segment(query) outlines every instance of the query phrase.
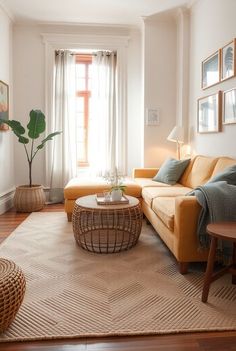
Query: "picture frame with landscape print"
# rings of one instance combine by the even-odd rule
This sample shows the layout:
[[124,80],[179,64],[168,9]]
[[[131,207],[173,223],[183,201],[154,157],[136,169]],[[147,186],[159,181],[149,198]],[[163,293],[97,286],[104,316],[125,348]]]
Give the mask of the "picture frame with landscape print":
[[217,51],[202,62],[202,89],[205,89],[220,82],[220,50]]
[[222,106],[222,93],[220,90],[219,92],[208,96],[204,97],[198,99],[198,133],[212,133],[219,132],[221,129]]
[[224,92],[224,100],[223,98],[224,104],[223,123],[224,124],[235,124],[236,122],[236,88],[234,88]]
[[[1,119],[8,120],[9,118],[9,88],[7,84],[2,81],[0,81],[0,117]],[[0,126],[0,130],[4,131],[9,129],[8,125],[1,123]]]
[[236,63],[235,54],[235,47],[236,43],[235,39],[233,40],[222,48],[221,51],[221,79],[222,81],[230,78],[235,76],[236,66],[235,68]]

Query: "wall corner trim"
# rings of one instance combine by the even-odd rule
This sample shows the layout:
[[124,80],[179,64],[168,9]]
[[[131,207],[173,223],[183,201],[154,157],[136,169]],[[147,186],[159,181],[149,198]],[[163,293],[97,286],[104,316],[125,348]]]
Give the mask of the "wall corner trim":
[[6,212],[11,208],[13,207],[13,199],[15,191],[15,188],[12,188],[5,192],[0,194],[0,214],[2,214]]
[[11,10],[1,1],[3,0],[0,0],[0,9],[2,9],[2,10],[8,17],[12,22],[15,22],[15,17]]
[[189,9],[194,5],[196,5],[194,4],[198,2],[201,0],[192,0],[187,4],[187,8]]

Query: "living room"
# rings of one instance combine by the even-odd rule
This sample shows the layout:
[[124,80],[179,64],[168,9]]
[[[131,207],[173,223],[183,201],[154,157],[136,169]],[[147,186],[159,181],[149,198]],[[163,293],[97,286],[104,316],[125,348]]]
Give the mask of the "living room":
[[[236,159],[235,143],[236,121],[226,121],[225,104],[227,92],[235,92],[235,47],[236,27],[235,22],[236,4],[234,0],[210,0],[133,1],[131,5],[119,1],[99,2],[99,6],[93,1],[81,2],[61,2],[60,7],[56,2],[32,4],[30,1],[0,0],[0,31],[2,47],[0,54],[0,81],[9,94],[8,115],[9,120],[18,120],[25,128],[28,123],[30,110],[40,110],[44,113],[48,132],[62,131],[39,152],[34,160],[32,173],[34,184],[42,184],[48,201],[56,203],[54,189],[61,189],[74,176],[56,180],[52,188],[51,177],[52,159],[48,156],[53,144],[59,146],[65,134],[51,119],[54,104],[52,89],[54,83],[55,53],[59,50],[71,50],[74,54],[92,55],[94,51],[102,49],[116,52],[120,79],[118,104],[121,117],[119,127],[119,148],[118,167],[122,174],[131,177],[134,169],[149,168],[158,169],[170,157],[176,158],[176,147],[180,145],[181,159],[193,158],[196,154],[215,159],[222,157]],[[0,222],[6,220],[8,227],[14,219],[5,219],[8,212],[13,214],[13,199],[16,186],[27,184],[28,170],[24,147],[20,145],[11,129],[0,130],[0,162],[3,176],[0,185]],[[222,350],[216,340],[228,343],[233,350],[236,335],[232,320],[227,326],[213,325],[211,333],[195,335],[190,333],[200,329],[194,328],[178,339],[178,335],[169,335],[171,328],[167,330],[162,342],[175,349],[171,343],[200,343],[203,337],[207,338],[211,348]],[[216,125],[201,126],[199,116],[200,110],[209,97],[214,97],[218,104],[217,108]],[[142,340],[152,349],[161,350],[161,346],[156,345],[161,339],[143,336],[140,339],[129,337],[129,345],[124,346],[125,338],[121,332],[122,339],[116,338],[116,347],[145,349]],[[233,47],[233,73],[226,79],[221,71],[223,50]],[[209,70],[209,77],[214,67],[209,69],[212,58],[218,60],[218,80],[204,86],[203,70]],[[168,137],[175,126],[182,127],[181,143],[170,141]],[[59,211],[66,221],[66,228],[72,225],[67,220],[62,204],[46,205]],[[77,176],[84,177],[86,167],[76,167]],[[88,342],[76,340],[77,346],[89,350]],[[15,342],[15,349],[24,350],[25,345]],[[58,350],[63,349],[63,345],[68,345],[68,340],[56,346]],[[10,350],[11,343],[0,346],[5,350]],[[231,294],[235,293],[234,285],[228,284]],[[112,340],[103,340],[112,350]],[[48,350],[54,345],[41,343]],[[144,223],[144,231],[153,230],[148,226]],[[168,248],[172,244],[162,238]],[[181,276],[177,266],[175,276]],[[97,347],[103,347],[96,338]],[[153,334],[147,330],[142,335]],[[1,234],[0,239],[5,238],[6,234]],[[119,330],[112,333],[119,336]],[[55,217],[61,224],[61,218]],[[221,330],[218,334],[212,331]],[[52,223],[57,226],[54,219]]]

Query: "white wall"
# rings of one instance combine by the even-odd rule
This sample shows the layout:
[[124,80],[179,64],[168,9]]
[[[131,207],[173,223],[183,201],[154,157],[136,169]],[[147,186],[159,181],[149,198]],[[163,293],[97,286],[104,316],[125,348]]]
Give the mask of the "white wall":
[[[44,47],[39,28],[34,26],[28,27],[20,26],[22,27],[14,26],[14,34],[13,38],[14,52],[13,64],[14,86],[14,118],[21,121],[22,125],[26,127],[29,119],[29,112],[33,109],[38,109],[45,110],[44,103],[44,94],[45,88],[44,81]],[[15,177],[17,185],[28,184],[28,165],[23,145],[15,141]],[[44,184],[45,165],[44,164],[44,151],[38,153],[33,164],[33,184]]]
[[197,134],[197,99],[214,93],[220,90],[225,90],[236,87],[236,78],[232,78],[226,81],[209,88],[203,91],[201,88],[201,62],[210,55],[236,37],[236,22],[235,18],[236,12],[236,0],[199,0],[192,7],[190,16],[191,24],[191,34],[190,41],[191,45],[190,52],[190,88],[189,111],[190,136],[192,143],[192,149],[194,153],[216,156],[223,155],[236,157],[235,137],[236,135],[236,124],[223,126],[221,133],[205,134]]
[[131,175],[133,168],[140,167],[142,163],[142,127],[142,79],[141,72],[142,66],[141,43],[141,33],[138,31],[132,31],[130,37],[128,52],[128,84],[127,88],[128,94],[127,99],[128,115],[127,128],[128,126],[127,146],[128,148],[127,153],[127,164],[128,174]]
[[[13,135],[9,130],[4,132],[0,132],[0,168],[1,172],[0,191],[0,213],[4,212],[11,207],[12,203],[12,199],[14,186],[14,171],[13,148]],[[0,36],[1,40],[0,61],[0,79],[9,85],[10,101],[10,119],[12,116],[12,105],[13,101],[12,96],[12,40],[12,25],[11,20],[8,16],[0,6]]]
[[[177,33],[176,21],[174,16],[174,12],[167,12],[159,15],[149,17],[144,20],[144,122],[144,167],[151,167],[160,166],[167,157],[171,156],[175,156],[176,144],[165,140],[176,123],[176,69],[177,51],[176,47]],[[149,126],[145,125],[145,116],[147,108],[152,109],[160,108],[160,126]]]
[[[36,26],[28,25],[16,25],[14,28],[14,80],[15,104],[14,115],[26,124],[29,111],[33,108],[38,108],[45,112],[45,48],[42,40],[41,33],[85,34],[100,35],[111,35],[113,36],[130,35],[130,43],[127,49],[128,65],[127,63],[128,89],[127,104],[128,117],[127,128],[128,126],[127,144],[128,142],[127,167],[130,174],[133,167],[141,164],[141,145],[139,146],[141,123],[141,85],[140,81],[141,73],[141,62],[140,33],[136,30],[122,27],[90,26],[75,26],[41,25]],[[24,184],[27,180],[27,171],[24,150],[15,143],[16,167],[16,180],[17,184]],[[33,167],[33,182],[45,184],[44,151],[38,154]],[[136,129],[132,128],[135,123]]]

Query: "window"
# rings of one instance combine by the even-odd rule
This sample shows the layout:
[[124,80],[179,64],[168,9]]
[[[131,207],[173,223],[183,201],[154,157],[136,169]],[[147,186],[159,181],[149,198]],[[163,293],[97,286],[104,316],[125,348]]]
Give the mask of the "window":
[[90,108],[91,88],[91,73],[92,55],[86,54],[77,54],[76,57],[76,106],[77,128],[77,145],[78,165],[81,167],[89,167],[88,158],[88,139],[89,117]]

